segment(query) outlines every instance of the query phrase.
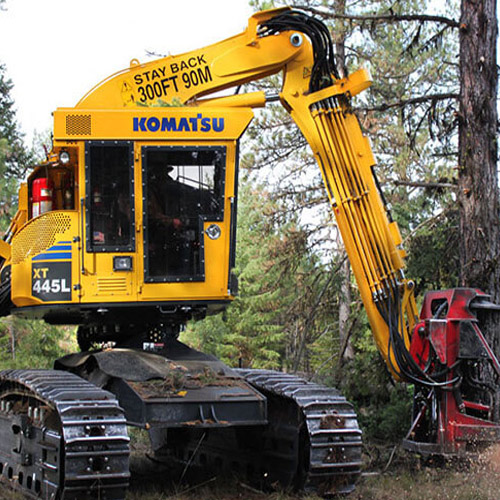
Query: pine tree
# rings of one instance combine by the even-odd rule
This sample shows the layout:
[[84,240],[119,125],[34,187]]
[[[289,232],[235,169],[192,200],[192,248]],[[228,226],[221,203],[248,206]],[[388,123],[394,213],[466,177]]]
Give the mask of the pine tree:
[[0,229],[5,230],[12,216],[15,212],[17,204],[17,191],[19,182],[24,176],[33,158],[33,154],[25,146],[22,133],[16,119],[14,102],[11,96],[11,92],[13,85],[6,75],[5,66],[0,64]]
[[459,195],[461,218],[461,232],[463,239],[461,262],[463,284],[483,289],[492,295],[494,300],[500,303],[500,214],[497,163],[498,148],[497,144],[498,126],[497,101],[498,70],[496,53],[497,33],[496,0],[486,0],[478,2],[462,0],[462,12],[460,32],[460,54],[461,84],[460,91],[459,184],[460,188]]

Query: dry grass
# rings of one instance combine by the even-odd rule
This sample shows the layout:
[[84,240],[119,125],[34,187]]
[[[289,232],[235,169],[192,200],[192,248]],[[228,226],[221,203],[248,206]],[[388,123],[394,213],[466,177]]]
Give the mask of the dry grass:
[[446,464],[439,467],[421,467],[419,460],[406,460],[404,464],[399,464],[384,474],[366,477],[361,480],[355,493],[351,496],[351,500],[392,500],[398,498],[404,498],[404,500],[496,500],[500,499],[500,445],[491,448],[477,459],[466,464]]
[[[398,499],[411,500],[500,500],[500,445],[494,447],[466,467],[453,465],[447,465],[439,467],[423,467],[419,461],[404,454],[398,455],[387,472],[379,473],[372,471],[362,477],[355,492],[348,497],[342,497],[343,500],[394,500]],[[315,495],[299,495],[281,491],[270,493],[260,492],[233,478],[213,478],[199,484],[195,478],[190,478],[181,485],[169,479],[168,470],[156,470],[150,469],[135,473],[126,500],[321,500]],[[1,487],[0,500],[22,500],[22,496]],[[374,468],[383,469],[379,462]]]
[[177,491],[173,488],[160,491],[148,485],[145,489],[137,489],[134,486],[129,492],[126,500],[299,500],[322,500],[316,496],[299,496],[288,494],[284,492],[265,493],[257,491],[244,484],[237,481],[222,482],[215,479],[199,485],[195,485],[190,487],[185,485]]
[[201,479],[194,470],[184,476],[182,482],[178,479],[181,474],[179,470],[175,472],[167,468],[157,465],[153,461],[141,460],[136,456],[132,462],[132,478],[130,487],[126,500],[255,500],[294,500],[298,499],[305,500],[322,500],[316,496],[298,496],[282,491],[270,492],[262,492],[234,477],[214,477]]
[[431,500],[498,500],[499,496],[498,477],[494,478],[488,474],[472,474],[468,472],[459,472],[448,470],[430,470],[422,471],[405,471],[401,473],[389,474],[378,477],[363,478],[351,500],[393,500],[401,497],[407,500],[422,500],[423,498]]
[[[474,462],[464,465],[450,464],[439,466],[422,466],[420,461],[402,453],[393,462],[389,470],[384,473],[373,472],[363,476],[359,482],[356,491],[345,500],[393,500],[397,499],[412,500],[500,500],[500,446],[491,449]],[[136,480],[126,500],[280,500],[321,500],[316,496],[304,496],[283,492],[265,493],[259,492],[236,480],[224,481],[214,479],[199,485],[193,484],[180,487],[173,484],[142,484]]]

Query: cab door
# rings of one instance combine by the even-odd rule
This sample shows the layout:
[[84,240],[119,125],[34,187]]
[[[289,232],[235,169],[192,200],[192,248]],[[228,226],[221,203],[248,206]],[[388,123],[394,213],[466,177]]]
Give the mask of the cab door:
[[87,141],[85,147],[85,195],[82,199],[82,213],[85,228],[82,261],[82,302],[127,302],[136,300],[136,278],[134,268],[136,264],[134,169],[133,143],[129,141]]
[[142,228],[143,270],[137,274],[140,285],[139,300],[150,301],[192,301],[227,300],[232,236],[232,205],[235,195],[234,191],[235,147],[233,142],[204,143],[145,144],[140,147],[142,170]]
[[143,171],[143,188],[145,204],[144,217],[144,248],[145,262],[144,277],[146,283],[161,282],[188,282],[205,281],[204,237],[204,221],[219,222],[223,221],[225,148],[213,146],[173,146],[151,147],[142,147]]

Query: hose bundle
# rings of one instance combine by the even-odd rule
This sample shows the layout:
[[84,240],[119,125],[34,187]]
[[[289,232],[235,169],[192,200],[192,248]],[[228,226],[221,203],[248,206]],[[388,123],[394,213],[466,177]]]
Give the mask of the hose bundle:
[[313,49],[314,63],[311,75],[309,90],[311,92],[315,92],[332,85],[335,79],[340,79],[335,60],[332,38],[326,25],[322,21],[295,9],[287,12],[280,14],[266,21],[259,26],[259,36],[269,36],[286,31],[297,31],[303,33],[310,39]]

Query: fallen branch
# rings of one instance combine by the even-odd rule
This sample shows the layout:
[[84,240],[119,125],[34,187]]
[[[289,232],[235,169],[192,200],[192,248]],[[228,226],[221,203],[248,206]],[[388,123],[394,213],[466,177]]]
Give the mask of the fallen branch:
[[264,494],[265,492],[252,487],[244,483],[240,482],[239,481],[239,485],[245,489],[254,493],[259,494]]
[[391,453],[388,461],[382,472],[384,473],[387,472],[387,471],[391,464],[394,457],[396,451],[398,447],[398,445],[395,445]]
[[203,486],[204,486],[216,480],[217,478],[216,476],[214,477],[196,485],[194,485],[180,492],[180,494],[184,494],[191,491]]

